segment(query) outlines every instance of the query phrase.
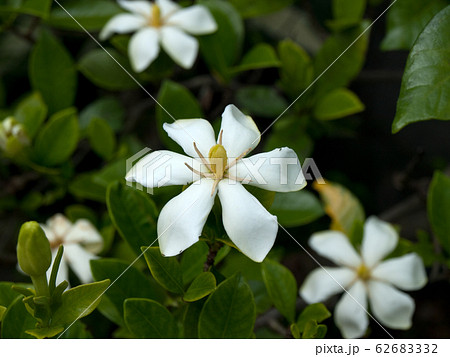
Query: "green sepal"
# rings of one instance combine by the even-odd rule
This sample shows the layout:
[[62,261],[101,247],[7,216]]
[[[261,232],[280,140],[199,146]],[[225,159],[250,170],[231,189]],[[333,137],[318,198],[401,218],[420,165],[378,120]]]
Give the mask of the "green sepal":
[[49,284],[50,296],[51,294],[52,296],[56,286],[56,281],[57,275],[61,261],[63,255],[64,249],[63,245],[60,245],[57,252],[52,268]]

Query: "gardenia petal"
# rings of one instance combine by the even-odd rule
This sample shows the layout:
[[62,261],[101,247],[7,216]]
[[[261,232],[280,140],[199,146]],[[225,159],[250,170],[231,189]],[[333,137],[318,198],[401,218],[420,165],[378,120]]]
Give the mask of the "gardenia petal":
[[321,267],[316,269],[308,275],[300,289],[300,294],[305,301],[309,304],[324,301],[335,294],[343,292],[343,288],[347,289],[350,284],[355,280],[357,276],[354,270],[346,268]]
[[47,226],[53,233],[56,237],[58,239],[64,239],[65,236],[68,232],[72,226],[72,223],[63,215],[58,213],[47,220]]
[[277,234],[278,229],[277,218],[269,213],[256,198],[252,195],[239,183],[225,179],[219,182],[219,191],[218,192],[222,208],[222,216],[225,229],[232,242],[248,257],[257,262],[263,261],[273,245]]
[[368,282],[369,295],[371,308],[375,317],[384,325],[391,328],[400,329],[407,329],[411,327],[412,321],[412,316],[414,312],[415,306],[414,300],[408,295],[400,291],[388,284],[372,280]]
[[151,27],[145,27],[133,35],[130,40],[129,45],[129,55],[131,62],[132,67],[135,72],[141,72],[145,70],[154,60],[158,56],[160,48],[159,45],[159,38],[158,31]]
[[204,119],[182,119],[170,124],[166,123],[163,124],[163,129],[167,132],[168,136],[181,146],[186,154],[192,157],[199,157],[195,150],[193,144],[195,142],[199,150],[204,157],[208,158],[210,148],[216,144],[214,133],[214,130],[209,122]]
[[124,9],[133,13],[142,15],[142,16],[146,17],[151,16],[152,10],[152,6],[154,5],[148,1],[136,0],[130,1],[122,0],[118,0],[118,4]]
[[361,254],[364,262],[367,267],[371,268],[379,262],[390,253],[392,252],[397,245],[398,241],[398,234],[390,224],[384,222],[373,216],[367,219],[364,226],[364,233],[361,250]]
[[103,239],[98,231],[91,222],[86,219],[78,219],[75,223],[70,230],[66,236],[64,242],[67,243],[80,243],[90,252],[94,254],[100,253],[103,248]]
[[367,308],[367,296],[364,283],[358,280],[348,291],[348,293],[344,293],[342,297],[336,305],[334,315],[335,322],[344,338],[358,338],[363,336],[369,325],[368,317],[366,312]]
[[182,8],[179,5],[174,2],[167,0],[156,0],[155,2],[158,7],[160,8],[162,18],[166,18]]
[[195,169],[200,170],[200,163],[194,159],[190,157],[166,150],[155,151],[147,155],[137,162],[126,175],[125,179],[130,182],[136,182],[145,187],[153,188],[174,185],[185,185],[198,180],[199,176],[191,171],[185,164],[186,163]]
[[392,284],[401,289],[406,290],[417,290],[422,288],[427,283],[427,278],[424,266],[421,258],[416,253],[412,253],[401,257],[389,259],[389,260],[381,262],[378,266],[374,268],[371,274],[372,277]]
[[225,109],[222,115],[221,132],[223,129],[223,145],[227,152],[228,158],[236,158],[248,149],[252,149],[256,147],[260,140],[260,133],[252,118],[243,114],[235,105],[228,105]]
[[173,198],[163,207],[158,220],[157,227],[159,244],[162,255],[167,256],[172,256],[177,255],[198,241],[203,229],[205,223],[214,203],[214,199],[215,195],[211,195],[214,181],[209,179],[203,179],[194,183],[177,196]]
[[217,25],[213,17],[207,8],[201,5],[194,5],[177,11],[166,20],[168,25],[173,25],[178,27],[189,33],[196,35],[208,34],[213,32],[217,30]]
[[[283,192],[298,191],[307,185],[303,175],[300,163],[296,154],[292,149],[284,147],[285,148],[276,149],[269,152],[255,155],[241,160],[237,163],[235,176],[244,179],[244,183],[246,183],[245,177],[250,180],[247,184],[271,191]],[[234,172],[234,166],[229,171]]]
[[[64,255],[65,251],[64,252],[63,257],[62,257],[59,268],[56,280],[56,286],[57,286],[64,281],[70,282],[69,281],[69,274],[68,267],[66,259]],[[58,249],[53,249],[51,253],[52,253],[52,262],[50,268],[46,271],[47,279],[49,282],[50,280],[51,273]]]
[[40,226],[43,230],[47,238],[51,244],[54,243],[56,243],[56,236],[53,231],[48,226],[44,224],[40,224]]
[[161,43],[163,48],[168,54],[177,64],[186,69],[190,69],[193,65],[198,53],[198,41],[193,37],[185,33],[181,30],[175,27],[165,26],[161,28]]
[[360,267],[361,261],[360,257],[351,244],[348,238],[342,233],[338,231],[326,231],[313,234],[308,244],[320,255],[327,258],[338,265],[341,265],[354,268]]
[[106,24],[101,31],[99,35],[100,40],[104,40],[110,37],[113,33],[122,34],[132,32],[137,30],[145,26],[147,22],[145,18],[139,15],[129,14],[118,14],[110,19]]
[[93,279],[90,267],[90,261],[98,258],[98,257],[84,249],[81,245],[77,244],[68,244],[64,246],[64,254],[67,262],[83,284],[85,284],[93,281]]

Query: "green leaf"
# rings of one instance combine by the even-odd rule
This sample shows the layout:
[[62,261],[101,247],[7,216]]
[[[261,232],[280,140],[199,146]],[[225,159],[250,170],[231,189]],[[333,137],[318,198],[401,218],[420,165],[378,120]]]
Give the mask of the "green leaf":
[[271,0],[229,0],[232,4],[241,15],[244,18],[249,18],[263,15],[272,13],[280,10],[292,4],[294,0],[279,0],[275,1]]
[[369,30],[366,32],[351,46],[352,42],[365,31],[369,24],[367,21],[363,21],[361,25],[345,32],[335,34],[329,37],[319,51],[314,61],[314,68],[316,77],[324,73],[317,81],[314,86],[316,96],[320,98],[324,94],[336,88],[345,87],[358,75],[362,68],[365,60],[369,39]]
[[[177,83],[167,80],[162,83],[157,99],[161,106],[156,106],[156,119],[158,131],[160,138],[167,148],[178,152],[180,148],[172,139],[171,140],[163,129],[163,123],[173,123],[175,119],[204,118],[204,116],[199,104],[196,99],[188,89]],[[170,114],[167,113],[162,107],[166,109]]]
[[27,330],[26,333],[31,335],[39,339],[48,338],[54,337],[64,331],[64,327],[60,326],[50,326],[52,327],[48,327],[33,329]]
[[289,322],[293,322],[295,318],[296,300],[298,292],[297,289],[297,284],[295,278],[289,269],[279,263],[266,259],[261,266],[263,280],[269,295],[273,303],[283,316],[287,318]]
[[333,0],[332,4],[333,6],[333,20],[327,22],[327,24],[331,29],[339,31],[355,25],[359,24],[363,17],[366,7],[366,0]]
[[50,10],[52,0],[6,0],[0,6],[0,12],[16,12],[45,18],[43,19],[47,18]]
[[450,219],[449,221],[450,213],[450,178],[440,172],[436,172],[430,185],[428,200],[428,215],[433,231],[440,243],[447,252],[450,253]]
[[315,117],[320,120],[329,120],[338,119],[364,111],[365,107],[356,94],[345,88],[338,88],[326,94],[318,100],[313,110]]
[[278,51],[281,63],[281,67],[279,71],[280,77],[280,85],[287,94],[292,97],[297,97],[312,81],[314,72],[311,60],[305,50],[291,40],[282,40],[278,46]]
[[110,280],[105,280],[83,285],[81,285],[68,290],[63,293],[61,299],[61,304],[53,314],[52,321],[52,326],[67,326],[79,319],[88,315],[97,307],[101,300],[101,297],[110,284]]
[[246,53],[239,65],[232,68],[232,72],[239,72],[257,69],[275,67],[279,67],[281,64],[277,57],[274,48],[268,44],[264,43],[256,44],[250,51]]
[[23,302],[23,297],[18,296],[10,305],[4,314],[3,319],[1,325],[1,332],[0,337],[3,339],[29,339],[34,338],[24,331],[35,328],[37,321],[31,314],[27,311]]
[[113,283],[102,298],[102,301],[98,308],[101,313],[120,326],[124,326],[123,313],[123,309],[124,301],[128,298],[148,298],[162,303],[164,299],[164,294],[160,288],[156,283],[152,282],[142,273],[139,270],[125,262],[115,259],[108,258],[108,259],[91,260],[90,262],[92,273],[96,281],[100,281],[108,278]]
[[346,188],[339,184],[328,181],[324,184],[318,184],[316,181],[313,185],[313,188],[318,191],[324,203],[324,210],[330,217],[332,221],[330,228],[332,230],[337,230],[342,232],[345,234],[354,242],[354,236],[359,224],[362,224],[365,220],[365,214],[362,206],[358,199]]
[[124,304],[124,316],[127,327],[133,334],[136,338],[178,338],[178,327],[174,318],[166,308],[157,302],[147,299],[127,299]]
[[381,44],[382,50],[410,50],[419,35],[431,19],[449,3],[445,0],[398,0],[387,13],[387,33]]
[[302,191],[283,193],[280,192],[276,193],[274,201],[269,211],[278,218],[278,222],[285,227],[294,227],[310,223],[324,215],[324,211],[320,202],[313,193],[303,190]]
[[236,100],[239,106],[242,110],[247,111],[254,115],[266,118],[274,118],[278,116],[287,108],[288,104],[286,100],[278,94],[276,90],[273,87],[257,85],[240,88],[236,93]]
[[243,22],[239,14],[231,4],[223,1],[215,0],[202,0],[199,3],[207,7],[213,15],[218,26],[218,30],[211,34],[199,37],[200,50],[205,61],[212,71],[217,73],[221,76],[223,80],[228,81],[231,77],[230,68],[237,60],[241,53],[244,35],[244,29]]
[[91,332],[87,329],[86,325],[80,321],[75,322],[70,328],[65,331],[62,335],[58,336],[58,339],[84,339],[93,338]]
[[[78,22],[88,31],[98,31],[105,25],[107,21],[115,15],[121,12],[120,7],[114,2],[103,0],[98,0],[94,1],[90,0],[71,0],[67,1],[64,1],[63,5],[67,12],[57,5],[52,10],[49,19],[46,21],[53,27],[63,29],[79,31],[84,31],[77,23]],[[77,20],[77,22],[73,20],[71,16]]]
[[304,339],[320,339],[325,337],[327,330],[327,326],[325,325],[318,325],[316,321],[308,321],[308,322],[305,327],[302,337]]
[[5,313],[7,309],[5,306],[0,306],[0,322],[1,322]]
[[94,181],[95,172],[90,172],[88,173],[83,173],[76,176],[69,186],[70,193],[79,198],[92,200],[100,202],[105,202],[106,189],[100,184]]
[[20,297],[20,293],[12,289],[12,287],[15,283],[5,282],[0,282],[0,306],[8,307],[19,295]]
[[[190,283],[193,279],[203,272],[204,263],[206,262],[208,251],[209,249],[207,244],[203,241],[199,241],[184,251],[181,257],[180,263],[183,274],[183,283],[186,284]],[[217,256],[216,259],[217,262]]]
[[115,135],[112,129],[107,122],[107,121],[101,118],[94,117],[90,122],[88,129],[88,136],[90,144],[94,152],[106,160],[110,159],[114,153],[115,148],[116,144],[116,140]]
[[142,247],[147,264],[155,280],[167,290],[177,294],[184,294],[182,271],[179,263],[176,257],[166,257],[162,256],[159,247]]
[[254,299],[250,288],[243,278],[240,274],[236,274],[231,277],[220,284],[214,293],[210,295],[208,299],[205,303],[199,318],[199,338],[248,338],[252,335],[255,319],[256,309]]
[[216,280],[214,276],[211,272],[204,272],[197,276],[197,277],[192,283],[189,287],[185,294],[183,298],[186,301],[191,302],[199,300],[208,295],[215,290],[216,286]]
[[39,133],[36,139],[34,152],[35,156],[35,161],[40,164],[46,166],[55,166],[63,163],[69,159],[78,144],[79,131],[77,117],[75,108],[68,108],[53,115]]
[[409,55],[404,73],[395,117],[392,128],[394,134],[405,126],[414,122],[432,119],[445,120],[450,120],[450,64],[448,59],[450,55],[450,48],[447,44],[450,37],[450,4],[432,19],[418,38]]
[[121,129],[125,114],[124,109],[120,102],[116,98],[112,97],[103,97],[91,103],[80,112],[79,119],[80,128],[83,130],[88,128],[90,123],[93,118],[100,118],[105,120],[114,131],[117,131]]
[[61,110],[71,106],[74,102],[77,86],[77,75],[73,60],[67,50],[51,35],[47,32],[43,31],[39,40],[35,46],[31,54],[29,64],[29,75],[33,89],[40,92],[45,102],[48,106],[49,113],[53,114]]
[[45,103],[44,103],[40,94],[36,92],[28,96],[20,102],[15,111],[14,116],[17,121],[23,124],[28,135],[33,138],[37,132],[39,128],[45,119],[47,114],[47,107]]
[[194,302],[187,305],[183,318],[183,325],[184,333],[183,338],[189,339],[198,338],[198,323],[199,319],[204,303],[206,299]]
[[108,186],[106,200],[109,214],[116,228],[125,241],[126,241],[138,256],[141,252],[141,246],[150,244],[157,238],[156,223],[158,211],[154,203],[148,194],[125,185],[119,182],[115,182]]
[[308,322],[313,321],[319,323],[331,317],[331,314],[325,306],[324,304],[320,303],[316,303],[307,306],[300,314],[297,320],[297,325],[301,333],[305,331]]
[[78,68],[83,75],[96,85],[104,89],[117,91],[135,88],[137,87],[137,83],[125,72],[132,73],[131,67],[129,66],[128,59],[113,49],[107,48],[108,54],[101,48],[92,50],[84,55],[78,62]]

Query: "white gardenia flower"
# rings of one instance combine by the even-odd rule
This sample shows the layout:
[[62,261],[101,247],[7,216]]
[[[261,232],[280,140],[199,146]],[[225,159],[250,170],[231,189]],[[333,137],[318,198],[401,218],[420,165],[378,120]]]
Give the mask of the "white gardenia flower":
[[130,39],[128,51],[132,66],[134,71],[141,72],[147,68],[159,54],[161,44],[166,53],[180,66],[187,69],[192,67],[198,52],[198,40],[191,35],[200,35],[209,34],[217,30],[217,24],[208,9],[200,4],[184,8],[169,0],[157,0],[153,3],[148,1],[133,1],[117,0],[120,6],[131,13],[118,14],[109,20],[100,33],[100,39],[105,40],[114,33],[121,34],[135,32]]
[[310,246],[318,253],[341,267],[334,267],[318,268],[309,274],[300,290],[300,294],[308,304],[323,301],[335,294],[342,292],[342,287],[347,290],[336,305],[334,316],[335,322],[345,338],[358,338],[363,336],[369,324],[369,320],[366,312],[369,299],[371,312],[378,322],[390,328],[397,329],[410,329],[412,322],[412,317],[415,307],[414,300],[407,294],[397,289],[408,291],[417,290],[426,285],[427,279],[423,263],[420,257],[414,253],[381,261],[394,250],[398,242],[398,234],[391,225],[374,217],[370,217],[366,220],[361,250],[361,255],[357,253],[346,236],[342,233],[337,231],[326,231],[314,234],[309,241]]
[[267,190],[285,192],[301,190],[306,184],[297,155],[292,149],[283,148],[245,158],[243,157],[256,147],[260,139],[260,133],[251,117],[245,115],[233,105],[228,105],[223,113],[219,137],[216,143],[213,127],[205,119],[192,119],[178,120],[172,124],[165,123],[163,127],[170,137],[180,145],[188,156],[168,151],[156,151],[145,156],[126,175],[126,181],[137,182],[146,187],[155,187],[193,183],[180,194],[172,199],[163,207],[158,220],[157,228],[161,253],[166,256],[177,255],[198,241],[217,194],[221,202],[224,227],[230,239],[243,253],[256,262],[261,262],[273,246],[278,228],[277,219],[267,211],[259,201],[244,188],[243,184],[247,183]]
[[52,255],[52,265],[47,272],[47,276],[49,279],[52,268],[59,246],[63,244],[64,250],[56,281],[57,285],[65,280],[69,280],[68,265],[73,270],[83,284],[88,283],[93,281],[90,265],[90,260],[99,258],[94,254],[98,254],[103,248],[103,240],[100,234],[94,226],[87,219],[78,219],[73,225],[63,214],[57,214],[47,220],[46,224],[40,224],[45,233],[50,243]]

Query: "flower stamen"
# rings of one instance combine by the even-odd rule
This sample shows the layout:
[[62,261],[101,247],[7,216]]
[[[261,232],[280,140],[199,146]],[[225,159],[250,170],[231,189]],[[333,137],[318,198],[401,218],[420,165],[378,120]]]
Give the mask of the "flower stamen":
[[241,154],[225,167],[224,171],[226,171],[235,165],[236,165],[239,160],[240,160],[249,153],[252,149],[253,148],[249,148],[246,150]]
[[193,145],[196,152],[199,156],[199,157],[203,163],[208,169],[210,172],[214,172],[213,171],[209,163],[199,150],[195,142],[194,141]]
[[209,178],[214,178],[214,175],[211,173],[207,173],[201,172],[197,170],[192,167],[187,163],[185,161],[185,165],[194,173],[202,177]]

